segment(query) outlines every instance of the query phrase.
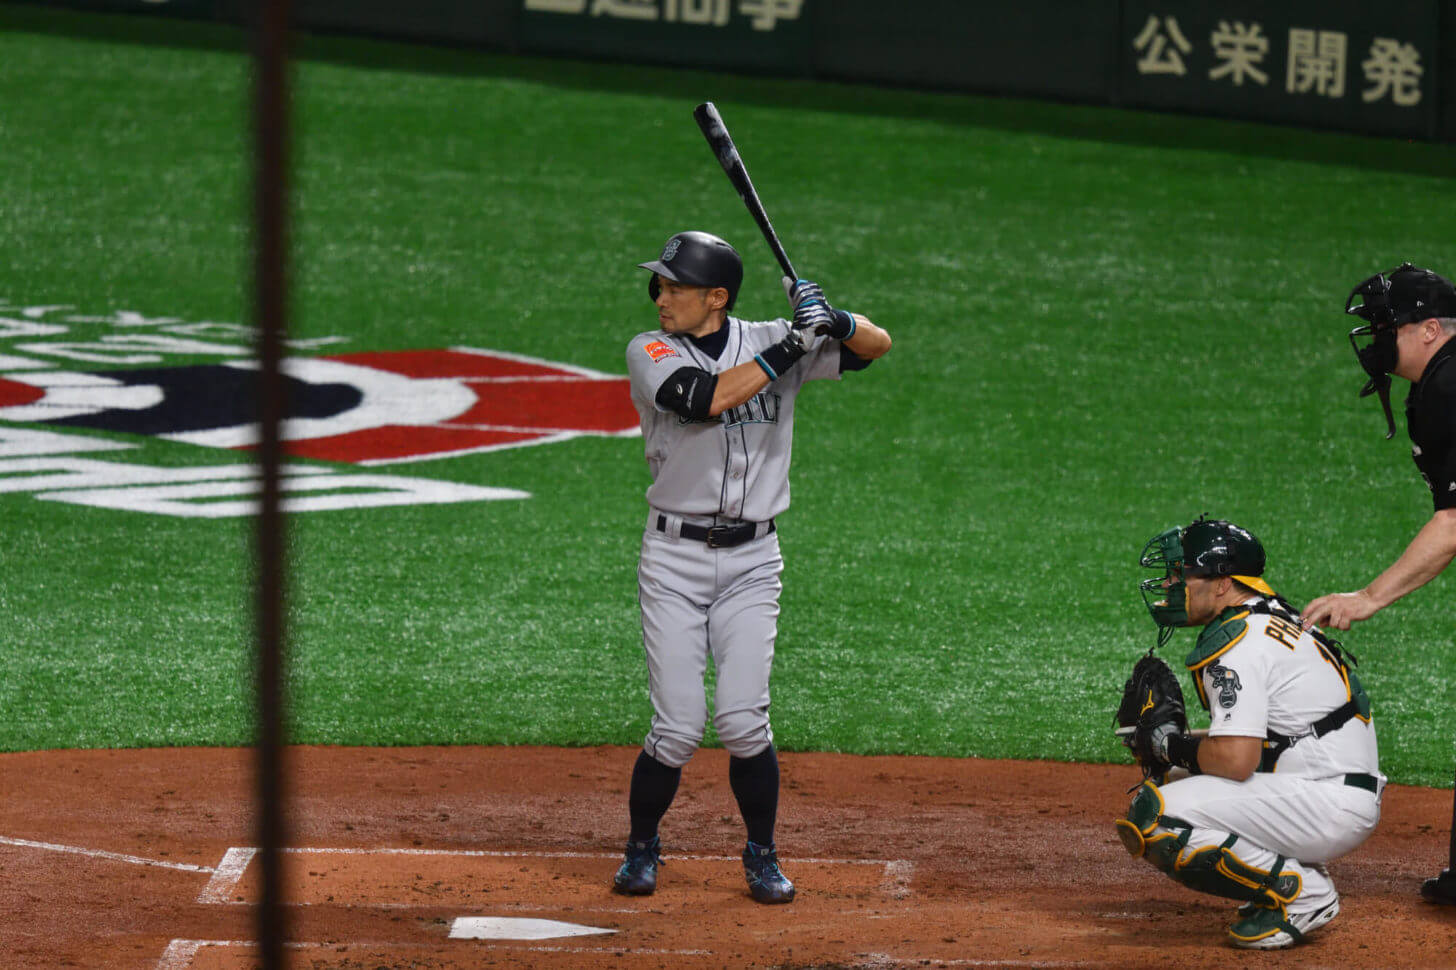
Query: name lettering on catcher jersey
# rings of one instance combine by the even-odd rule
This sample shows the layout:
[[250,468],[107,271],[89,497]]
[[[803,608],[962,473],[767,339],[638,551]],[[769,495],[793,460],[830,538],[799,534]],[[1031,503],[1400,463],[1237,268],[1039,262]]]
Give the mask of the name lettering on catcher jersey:
[[1264,632],[1268,637],[1280,643],[1292,651],[1296,649],[1297,644],[1303,632],[1300,627],[1277,616],[1270,615]]
[[739,407],[726,410],[722,414],[722,420],[726,430],[746,424],[765,423],[777,424],[779,420],[781,397],[778,393],[761,392]]

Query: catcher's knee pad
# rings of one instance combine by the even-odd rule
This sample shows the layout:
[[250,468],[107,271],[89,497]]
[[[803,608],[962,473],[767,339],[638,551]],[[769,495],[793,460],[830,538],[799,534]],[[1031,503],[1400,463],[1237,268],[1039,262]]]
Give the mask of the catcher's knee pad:
[[[1118,836],[1127,851],[1135,858],[1143,858],[1161,871],[1171,874],[1176,860],[1187,842],[1191,829],[1186,823],[1163,814],[1164,801],[1156,784],[1146,780],[1136,791],[1126,817],[1116,820]],[[1183,832],[1172,831],[1180,827]]]
[[761,753],[772,741],[772,732],[766,710],[742,710],[717,714],[714,719],[714,726],[724,747],[731,755],[741,758],[749,758]]

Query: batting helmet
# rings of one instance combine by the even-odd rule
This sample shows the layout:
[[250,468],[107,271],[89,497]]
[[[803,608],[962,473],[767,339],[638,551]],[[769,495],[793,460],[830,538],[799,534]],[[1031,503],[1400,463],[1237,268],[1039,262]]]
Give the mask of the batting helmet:
[[743,278],[743,266],[741,258],[734,248],[724,240],[709,233],[698,231],[685,231],[672,236],[664,246],[661,256],[656,260],[637,265],[654,273],[647,286],[650,296],[654,303],[661,291],[657,276],[692,285],[710,287],[722,287],[728,290],[729,297],[726,309],[732,309]]

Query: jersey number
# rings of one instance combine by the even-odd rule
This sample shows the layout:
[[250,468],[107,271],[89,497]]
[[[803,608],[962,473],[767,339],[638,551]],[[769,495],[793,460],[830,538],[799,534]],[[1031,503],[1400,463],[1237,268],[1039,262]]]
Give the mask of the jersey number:
[[[1299,625],[1271,615],[1265,630],[1268,636],[1293,651],[1303,632]],[[1348,682],[1346,665],[1323,643],[1317,638],[1313,638],[1316,647],[1322,659],[1333,667],[1340,675],[1342,679]]]

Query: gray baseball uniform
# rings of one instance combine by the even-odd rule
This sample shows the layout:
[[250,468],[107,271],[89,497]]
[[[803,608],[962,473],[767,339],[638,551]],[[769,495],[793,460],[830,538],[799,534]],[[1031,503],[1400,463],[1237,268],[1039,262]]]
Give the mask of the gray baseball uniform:
[[[725,322],[726,340],[716,359],[702,345],[711,341],[656,330],[637,335],[626,350],[632,400],[639,414],[652,483],[646,492],[649,508],[638,571],[640,607],[654,716],[643,749],[669,767],[685,765],[700,743],[708,713],[702,684],[710,654],[717,672],[713,723],[724,746],[737,758],[753,757],[770,745],[769,690],[783,565],[773,519],[788,507],[794,404],[805,381],[841,376],[841,343],[827,337],[814,337],[805,358],[746,403],[709,420],[693,421],[657,405],[659,388],[680,368],[688,365],[715,374],[750,360],[788,334],[790,321],[748,322],[729,316]],[[752,531],[752,540],[722,547],[699,531],[715,528]]]

